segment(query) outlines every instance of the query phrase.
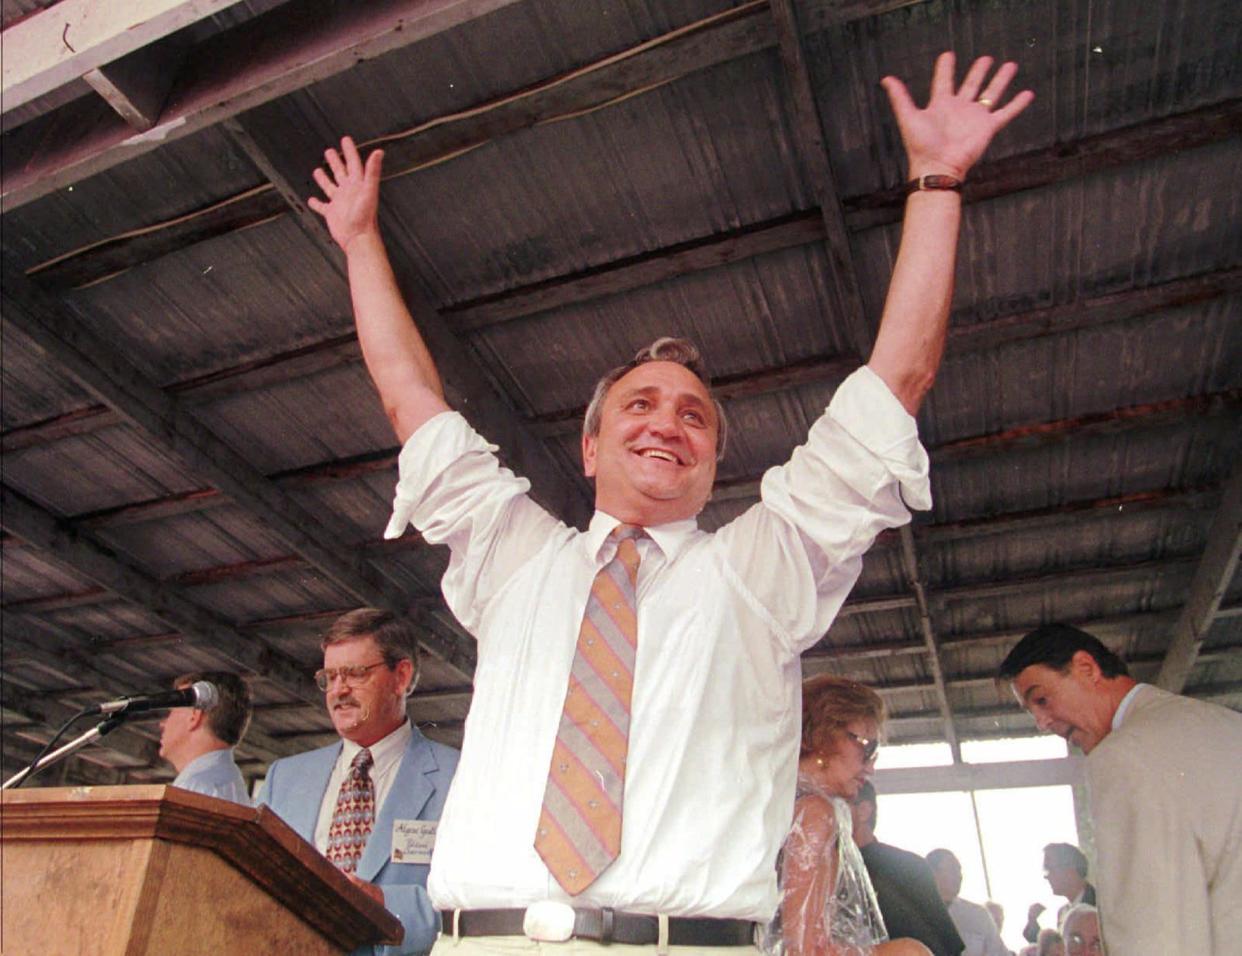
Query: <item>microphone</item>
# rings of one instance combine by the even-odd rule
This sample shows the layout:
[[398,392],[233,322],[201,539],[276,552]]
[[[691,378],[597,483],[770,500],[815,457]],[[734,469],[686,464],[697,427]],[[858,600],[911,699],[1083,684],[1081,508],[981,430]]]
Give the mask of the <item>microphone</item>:
[[87,708],[83,713],[87,715],[126,715],[144,712],[161,711],[179,707],[191,707],[201,710],[209,710],[215,707],[219,700],[219,692],[215,685],[206,681],[197,681],[189,687],[146,695],[123,697]]

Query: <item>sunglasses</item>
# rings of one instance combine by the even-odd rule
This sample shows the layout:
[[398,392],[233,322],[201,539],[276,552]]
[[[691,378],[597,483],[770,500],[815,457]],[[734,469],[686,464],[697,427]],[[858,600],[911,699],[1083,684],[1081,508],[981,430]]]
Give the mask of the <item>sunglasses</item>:
[[860,746],[865,763],[870,763],[875,758],[880,745],[880,738],[866,738],[858,735],[846,729],[845,734]]

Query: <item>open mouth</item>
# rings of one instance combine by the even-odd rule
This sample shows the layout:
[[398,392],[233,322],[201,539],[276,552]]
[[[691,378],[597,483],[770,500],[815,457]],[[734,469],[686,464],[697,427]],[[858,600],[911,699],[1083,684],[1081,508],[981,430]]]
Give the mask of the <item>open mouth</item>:
[[643,448],[636,451],[639,456],[649,459],[663,461],[679,465],[683,464],[679,457],[670,451],[660,448]]

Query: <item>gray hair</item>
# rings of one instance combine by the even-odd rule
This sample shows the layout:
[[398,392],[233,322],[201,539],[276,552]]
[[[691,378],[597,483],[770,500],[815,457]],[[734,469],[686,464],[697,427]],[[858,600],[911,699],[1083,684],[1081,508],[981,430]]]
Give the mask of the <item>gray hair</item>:
[[[583,437],[598,437],[601,424],[603,403],[611,387],[625,375],[642,364],[655,361],[668,361],[681,365],[693,373],[710,392],[710,380],[699,350],[690,340],[665,336],[658,339],[637,352],[633,360],[608,372],[597,383],[585,414],[583,425]],[[728,429],[723,407],[719,400],[711,396],[718,420],[716,461],[723,459],[727,441]]]
[[1071,918],[1076,918],[1081,916],[1096,915],[1098,921],[1098,908],[1082,901],[1071,906],[1063,915],[1059,923],[1059,931],[1064,934],[1067,926],[1069,925]]

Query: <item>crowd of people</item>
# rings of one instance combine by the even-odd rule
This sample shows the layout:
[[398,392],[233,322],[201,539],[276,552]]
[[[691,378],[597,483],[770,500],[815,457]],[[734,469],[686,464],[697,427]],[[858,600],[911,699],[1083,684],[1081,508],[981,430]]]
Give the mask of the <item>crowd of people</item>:
[[[953,286],[963,182],[996,133],[1023,111],[1034,94],[1005,95],[1018,67],[979,57],[958,82],[952,53],[938,57],[925,108],[892,76],[882,80],[905,147],[909,178],[901,242],[871,355],[841,386],[788,462],[765,473],[758,503],[712,534],[697,527],[725,447],[726,423],[695,346],[663,337],[599,380],[585,417],[581,446],[585,475],[594,482],[596,511],[586,531],[568,527],[537,504],[487,440],[447,404],[438,369],[396,282],[378,226],[382,150],[363,159],[348,137],[313,174],[323,194],[309,201],[345,255],[361,353],[402,448],[389,537],[414,526],[427,542],[450,551],[442,588],[448,607],[479,645],[473,696],[461,753],[426,740],[404,714],[418,667],[407,622],[366,608],[344,616],[325,636],[319,681],[339,743],[272,764],[259,798],[401,920],[405,940],[375,953],[542,956],[553,942],[578,956],[603,946],[640,946],[659,954],[730,950],[791,955],[995,953],[996,921],[986,908],[959,899],[961,864],[945,849],[922,861],[875,840],[876,797],[867,784],[883,729],[883,707],[873,690],[834,676],[801,683],[801,653],[822,639],[859,576],[863,556],[879,534],[931,505],[927,458],[914,421],[943,355]],[[1088,634],[1056,627],[1027,635],[1000,672],[1035,719],[1088,752],[1104,937],[1116,956],[1222,954],[1242,936],[1242,818],[1234,782],[1204,783],[1242,760],[1237,714],[1138,684]],[[236,744],[232,731],[173,713],[165,726],[179,787],[228,773],[228,759],[170,743],[184,725],[214,752]],[[1100,952],[1088,903],[1078,899],[1058,927],[1070,953]]]

